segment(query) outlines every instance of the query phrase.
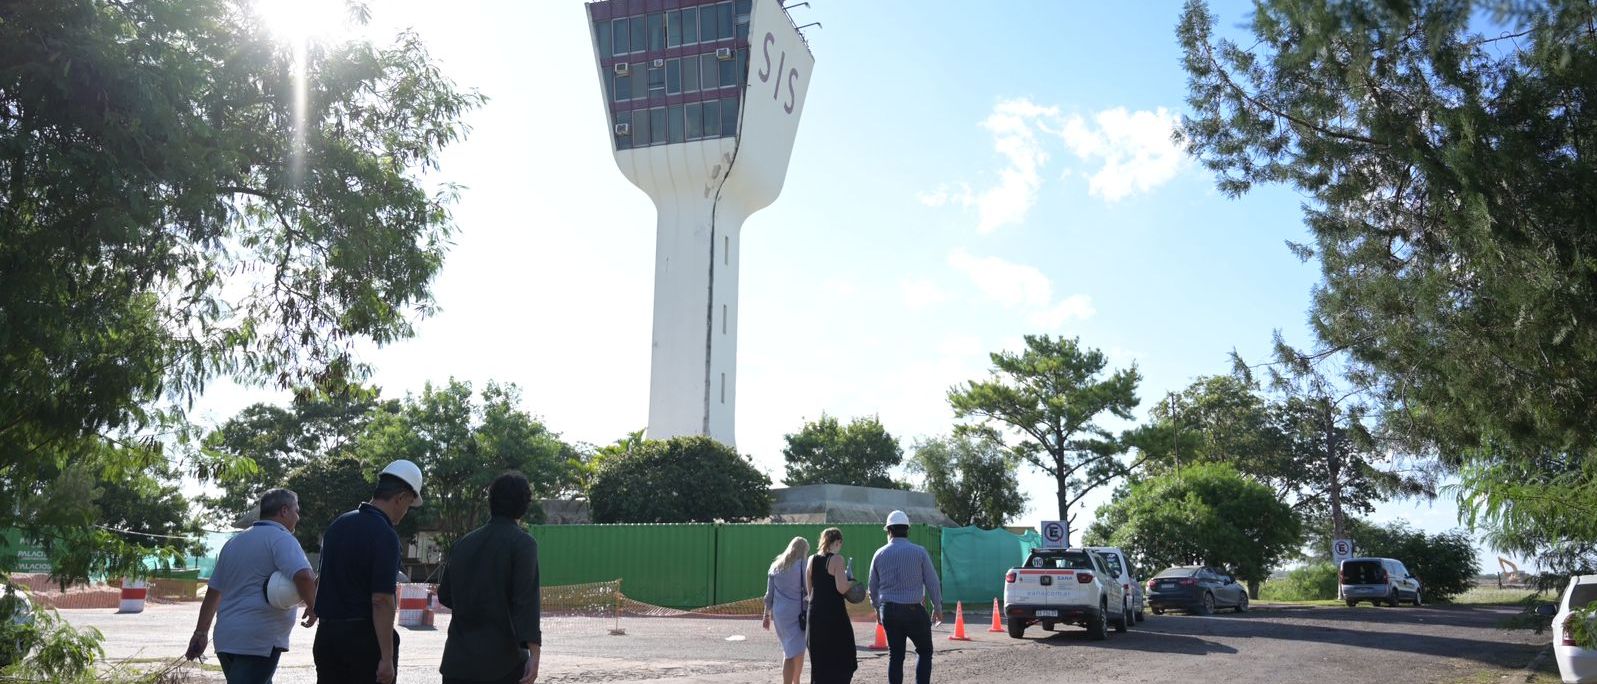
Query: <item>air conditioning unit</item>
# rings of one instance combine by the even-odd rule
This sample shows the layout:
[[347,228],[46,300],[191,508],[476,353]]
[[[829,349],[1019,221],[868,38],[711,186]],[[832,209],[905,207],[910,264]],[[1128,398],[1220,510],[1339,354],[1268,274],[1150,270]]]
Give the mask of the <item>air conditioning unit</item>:
[[733,58],[733,52],[731,48],[726,47],[716,48],[715,55],[718,60],[729,60]]
[[616,136],[625,136],[630,135],[630,123],[616,123],[613,128]]
[[657,58],[652,61],[652,66],[655,68],[663,68],[665,65],[665,60]]
[[628,75],[630,71],[628,63],[622,62],[613,64],[613,70],[616,75],[623,76]]

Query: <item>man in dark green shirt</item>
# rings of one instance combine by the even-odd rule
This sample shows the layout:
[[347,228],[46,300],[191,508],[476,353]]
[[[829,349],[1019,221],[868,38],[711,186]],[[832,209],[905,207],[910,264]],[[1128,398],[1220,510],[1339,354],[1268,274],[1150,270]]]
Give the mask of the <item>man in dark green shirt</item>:
[[439,586],[439,600],[453,611],[440,669],[445,684],[485,682],[531,684],[537,679],[541,646],[540,613],[540,584],[536,541],[518,524],[529,508],[532,490],[526,477],[515,471],[498,476],[489,489],[490,521],[457,541],[452,547]]

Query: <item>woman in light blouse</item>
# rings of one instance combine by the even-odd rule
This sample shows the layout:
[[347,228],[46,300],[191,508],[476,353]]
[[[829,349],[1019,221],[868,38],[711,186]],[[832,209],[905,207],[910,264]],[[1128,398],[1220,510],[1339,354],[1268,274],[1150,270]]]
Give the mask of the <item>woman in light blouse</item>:
[[804,613],[805,586],[803,561],[809,552],[809,543],[804,537],[794,537],[784,552],[775,557],[768,570],[767,589],[764,598],[765,609],[762,618],[762,626],[769,631],[775,623],[776,632],[783,649],[783,684],[799,684],[804,662],[806,644],[804,629],[799,620]]

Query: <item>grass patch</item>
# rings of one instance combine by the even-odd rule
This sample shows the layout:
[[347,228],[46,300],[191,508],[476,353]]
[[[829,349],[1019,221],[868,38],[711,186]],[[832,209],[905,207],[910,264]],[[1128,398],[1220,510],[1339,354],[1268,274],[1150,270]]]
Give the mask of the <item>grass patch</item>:
[[1260,598],[1261,607],[1265,607],[1261,604],[1290,606],[1313,607],[1334,607],[1345,606],[1344,602],[1334,599],[1291,600],[1283,600]]
[[1558,596],[1552,592],[1546,592],[1538,593],[1531,589],[1501,589],[1488,585],[1484,586],[1478,585],[1451,600],[1451,603],[1463,605],[1519,605],[1526,597],[1534,595],[1540,600],[1551,601],[1557,600]]

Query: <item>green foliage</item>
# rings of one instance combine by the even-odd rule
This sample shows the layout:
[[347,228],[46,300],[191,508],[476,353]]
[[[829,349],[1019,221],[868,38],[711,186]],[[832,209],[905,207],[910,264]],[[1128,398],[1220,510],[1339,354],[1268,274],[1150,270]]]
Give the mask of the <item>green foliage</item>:
[[1108,361],[1099,350],[1081,347],[1077,339],[1027,335],[1023,352],[999,352],[989,355],[994,367],[989,381],[972,381],[950,389],[947,395],[956,418],[973,421],[957,429],[966,433],[977,432],[998,440],[1003,429],[1017,433],[1021,439],[1010,448],[1016,457],[1051,475],[1056,482],[1058,514],[1069,525],[1073,519],[1070,509],[1088,493],[1114,479],[1129,474],[1139,463],[1124,464],[1117,458],[1122,448],[1116,437],[1095,422],[1104,413],[1127,420],[1138,403],[1136,389],[1141,377],[1135,366],[1102,377]]
[[371,479],[380,468],[374,468],[352,455],[338,455],[311,460],[288,473],[281,485],[294,491],[299,497],[301,517],[293,534],[304,549],[311,552],[319,551],[322,533],[337,516],[355,508],[369,497],[375,483]]
[[1524,458],[1480,452],[1467,457],[1458,471],[1458,483],[1448,488],[1458,497],[1465,522],[1475,528],[1485,528],[1485,540],[1494,548],[1537,558],[1552,576],[1564,577],[1597,565],[1597,459],[1565,452],[1548,452]]
[[799,432],[785,435],[786,443],[783,454],[787,464],[785,482],[789,486],[816,484],[836,484],[897,489],[898,485],[889,472],[903,461],[903,452],[896,438],[886,431],[877,417],[856,418],[844,426],[835,418],[824,414],[818,420],[805,423]]
[[[1326,369],[1345,360],[1345,354],[1329,351],[1309,355],[1289,346],[1277,331],[1274,338],[1274,360],[1266,366],[1273,396],[1267,408],[1278,454],[1272,461],[1278,469],[1259,473],[1278,486],[1282,496],[1292,501],[1295,510],[1307,518],[1328,518],[1334,530],[1341,529],[1349,515],[1372,512],[1376,502],[1395,497],[1435,497],[1437,473],[1433,463],[1408,451],[1414,444],[1393,436],[1384,415],[1370,407],[1367,377],[1355,373],[1350,382],[1338,381]],[[1236,374],[1251,385],[1252,370],[1234,354],[1233,358]]]
[[0,681],[74,681],[92,674],[94,663],[104,657],[102,634],[95,628],[75,629],[61,619],[54,609],[35,605],[25,598],[25,590],[10,584],[7,577],[0,595]]
[[1302,542],[1300,522],[1288,506],[1276,499],[1268,487],[1246,478],[1224,464],[1197,464],[1131,484],[1125,496],[1099,509],[1085,536],[1089,545],[1115,545],[1130,554],[1134,566],[1154,571],[1171,566],[1202,564],[1225,568],[1238,579],[1260,582]]
[[1236,196],[1259,183],[1285,183],[1306,197],[1306,220],[1314,243],[1292,246],[1303,259],[1318,256],[1324,280],[1316,291],[1310,319],[1324,347],[1350,351],[1350,371],[1375,391],[1392,437],[1465,469],[1459,506],[1516,551],[1537,553],[1545,565],[1568,568],[1597,557],[1597,490],[1589,463],[1597,446],[1591,410],[1597,399],[1597,277],[1597,215],[1590,210],[1597,174],[1590,152],[1597,137],[1597,109],[1581,106],[1597,76],[1597,44],[1587,3],[1458,3],[1447,0],[1365,3],[1265,0],[1254,4],[1246,35],[1234,42],[1215,32],[1216,20],[1202,0],[1189,0],[1178,28],[1193,114],[1182,125],[1188,148],[1220,176],[1220,189]]
[[[567,486],[569,464],[577,452],[530,415],[520,409],[520,390],[513,384],[488,383],[480,394],[480,403],[474,402],[471,384],[453,379],[444,387],[425,386],[421,396],[407,396],[396,411],[377,414],[351,448],[373,472],[394,459],[408,459],[418,464],[424,475],[424,506],[406,520],[416,519],[414,525],[439,529],[439,543],[445,552],[453,541],[488,520],[487,488],[494,478],[506,471],[518,470],[528,477],[535,499],[550,497]],[[532,506],[525,522],[537,524],[544,520],[541,506]]]
[[[1473,539],[1466,531],[1460,530],[1431,534],[1415,529],[1402,520],[1379,525],[1358,519],[1349,519],[1347,533],[1354,544],[1354,553],[1360,556],[1379,557],[1398,559],[1420,581],[1426,601],[1447,601],[1469,590],[1480,570]],[[1310,535],[1313,557],[1330,561],[1330,538],[1323,528]]]
[[1264,583],[1260,591],[1260,598],[1275,601],[1306,601],[1335,599],[1338,594],[1339,577],[1337,568],[1327,562],[1318,562],[1292,570],[1283,578],[1270,580]]
[[1000,442],[980,436],[956,435],[952,437],[927,440],[916,445],[916,449],[908,464],[910,471],[922,474],[925,479],[925,490],[934,496],[938,509],[962,526],[973,525],[988,529],[1000,528],[1010,519],[1024,512],[1027,500],[1020,491],[1016,470],[1017,463]]
[[1240,472],[1282,490],[1280,482],[1290,479],[1294,473],[1283,448],[1281,435],[1271,420],[1269,405],[1254,383],[1238,376],[1221,375],[1198,378],[1182,391],[1171,393],[1149,409],[1149,424],[1134,434],[1134,446],[1149,456],[1147,472],[1162,472],[1199,462],[1222,462],[1232,464]]
[[1571,610],[1571,617],[1567,623],[1567,628],[1573,640],[1587,649],[1597,649],[1597,603],[1581,607]]
[[380,400],[378,388],[349,385],[331,393],[308,388],[299,390],[288,408],[264,403],[248,406],[206,436],[200,448],[208,456],[201,463],[226,463],[235,466],[222,472],[204,472],[220,489],[220,494],[202,499],[215,524],[228,525],[258,506],[261,495],[269,489],[282,486],[291,472],[318,461],[350,455],[353,442],[377,413],[398,411],[397,402]]
[[181,557],[201,549],[199,522],[190,514],[187,499],[180,494],[177,474],[166,459],[160,445],[152,441],[114,442],[106,440],[83,440],[77,459],[62,463],[36,464],[36,472],[48,479],[31,487],[32,494],[15,498],[20,537],[43,546],[51,560],[53,577],[63,585],[95,575],[142,575],[146,572],[145,559],[153,557],[161,568],[181,563]]
[[756,468],[748,457],[739,455],[735,450],[708,437],[698,436],[643,441],[626,454],[606,459],[595,478],[589,494],[594,523],[617,523],[741,522],[769,516],[771,506],[770,479]]
[[[183,412],[209,382],[221,376],[280,387],[335,386],[361,373],[352,353],[359,344],[386,343],[410,335],[412,320],[431,309],[430,288],[454,228],[448,212],[454,188],[429,189],[441,149],[464,134],[461,117],[483,100],[446,80],[413,33],[385,47],[362,42],[309,46],[300,80],[293,48],[274,39],[245,4],[228,0],[151,0],[143,2],[32,2],[7,4],[0,27],[0,369],[0,526],[53,546],[58,579],[80,578],[94,570],[132,570],[154,547],[147,539],[134,543],[91,527],[96,488],[148,467],[160,441],[184,447],[192,437]],[[191,466],[202,476],[234,469],[202,454]],[[139,484],[143,493],[171,499]]]
[[590,490],[594,479],[606,461],[632,452],[644,442],[644,428],[629,433],[624,437],[609,445],[598,447],[584,443],[576,445],[576,452],[568,462],[570,477],[569,485],[563,494],[586,496]]

